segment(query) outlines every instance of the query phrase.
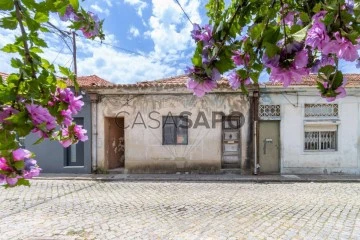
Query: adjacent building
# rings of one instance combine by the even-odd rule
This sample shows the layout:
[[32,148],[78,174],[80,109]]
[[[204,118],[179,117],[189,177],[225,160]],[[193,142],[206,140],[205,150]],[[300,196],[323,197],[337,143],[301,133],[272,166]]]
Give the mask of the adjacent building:
[[259,147],[258,151],[260,172],[279,172],[283,174],[328,174],[332,173],[343,174],[360,174],[360,78],[360,74],[348,74],[344,76],[348,81],[346,86],[347,96],[330,103],[320,96],[315,84],[316,77],[312,75],[299,84],[294,84],[287,88],[278,85],[264,84],[260,86],[259,117]]

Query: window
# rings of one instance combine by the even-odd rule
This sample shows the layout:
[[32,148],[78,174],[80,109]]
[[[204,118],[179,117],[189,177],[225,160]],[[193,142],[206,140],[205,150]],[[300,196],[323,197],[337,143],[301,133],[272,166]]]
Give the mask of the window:
[[305,126],[305,139],[304,143],[305,145],[304,147],[305,151],[336,151],[337,149],[337,126],[335,125],[329,125],[327,126],[318,127],[314,126]]
[[[84,166],[84,142],[80,141],[76,144],[71,145],[67,148],[65,148],[65,165],[68,166]],[[83,127],[84,122],[83,118],[74,118],[74,122],[78,125],[82,125]]]
[[324,118],[338,117],[338,104],[305,104],[305,117],[318,118]]
[[280,105],[259,105],[258,115],[261,120],[276,120],[280,119]]
[[185,116],[163,116],[163,145],[187,145],[188,143],[188,128],[187,126],[188,122],[188,118]]
[[337,137],[338,127],[337,127],[339,123],[338,116],[339,109],[338,104],[305,104],[305,110],[304,114],[306,118],[304,128],[305,132],[304,143],[304,151],[337,151]]

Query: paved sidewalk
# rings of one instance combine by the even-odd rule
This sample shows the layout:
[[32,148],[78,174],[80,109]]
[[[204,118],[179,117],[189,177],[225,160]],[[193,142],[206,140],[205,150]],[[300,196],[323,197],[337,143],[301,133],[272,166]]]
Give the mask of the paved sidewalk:
[[177,174],[48,174],[44,173],[35,179],[40,180],[84,180],[107,181],[182,181],[219,182],[255,182],[259,183],[274,182],[360,182],[360,175],[249,175],[231,174],[227,173],[223,174],[183,174],[185,173]]
[[31,187],[0,188],[0,220],[0,240],[138,240],[261,240],[330,240],[360,239],[360,183],[256,183],[234,182],[196,182],[106,181],[38,180],[31,182]]

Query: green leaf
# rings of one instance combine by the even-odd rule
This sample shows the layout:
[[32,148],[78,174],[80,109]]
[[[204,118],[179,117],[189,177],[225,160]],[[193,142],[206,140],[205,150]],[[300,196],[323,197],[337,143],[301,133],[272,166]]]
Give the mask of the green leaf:
[[18,48],[19,49],[17,45],[13,44],[8,44],[6,45],[0,50],[7,53],[14,53],[18,52]]
[[19,186],[26,186],[30,187],[30,181],[26,179],[22,178],[18,179],[18,181],[16,185]]
[[17,161],[14,163],[14,167],[18,170],[22,170],[24,167],[25,166],[24,161]]
[[40,138],[35,142],[32,144],[35,145],[42,143],[44,140],[44,138],[42,137]]
[[330,65],[326,65],[326,66],[320,68],[319,70],[319,74],[322,73],[326,76],[327,79],[329,79],[331,74],[335,71],[335,67]]
[[69,0],[69,1],[71,5],[74,9],[76,11],[78,11],[79,7],[79,3],[78,0]]
[[11,61],[11,66],[14,68],[21,68],[23,65],[22,61],[20,59],[16,58],[12,58]]
[[34,17],[34,20],[38,22],[38,23],[42,23],[47,22],[49,21],[49,17],[48,14],[47,14],[43,12],[37,12]]
[[304,13],[306,12],[301,12],[299,16],[300,16],[300,18],[303,23],[307,23],[310,22],[310,18],[309,18],[308,14]]
[[12,0],[1,0],[0,3],[0,10],[3,10],[8,11],[13,9],[14,7],[14,1]]
[[271,58],[277,54],[280,50],[280,49],[277,45],[266,42],[263,43],[263,44],[265,47],[265,52],[268,57]]
[[17,27],[18,22],[17,21],[14,17],[5,17],[0,19],[0,27],[6,29],[15,30]]
[[30,50],[30,52],[35,53],[43,53],[43,50],[38,47],[31,47]]
[[314,12],[319,12],[321,10],[322,6],[322,4],[320,3],[318,3],[314,6],[313,11]]
[[307,31],[309,27],[309,25],[306,26],[299,31],[295,32],[295,33],[290,35],[290,37],[291,37],[295,40],[299,42],[301,42],[306,37]]

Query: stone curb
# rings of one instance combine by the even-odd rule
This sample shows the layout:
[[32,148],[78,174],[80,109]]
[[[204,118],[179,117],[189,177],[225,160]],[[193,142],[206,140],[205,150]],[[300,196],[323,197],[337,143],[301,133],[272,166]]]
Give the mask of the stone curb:
[[312,178],[304,177],[303,179],[301,176],[297,175],[298,178],[292,178],[281,176],[276,176],[270,177],[266,176],[254,177],[239,177],[235,176],[207,175],[199,176],[183,175],[179,176],[175,175],[161,176],[151,175],[153,176],[142,175],[144,176],[138,175],[134,176],[126,174],[119,174],[115,175],[97,176],[92,175],[86,176],[52,176],[37,177],[33,179],[38,180],[61,180],[84,181],[118,182],[216,182],[259,183],[308,183],[312,182],[317,183],[360,183],[360,177],[350,178],[341,178],[334,176],[327,176],[327,178],[322,178],[321,176]]

